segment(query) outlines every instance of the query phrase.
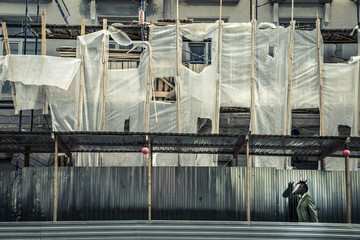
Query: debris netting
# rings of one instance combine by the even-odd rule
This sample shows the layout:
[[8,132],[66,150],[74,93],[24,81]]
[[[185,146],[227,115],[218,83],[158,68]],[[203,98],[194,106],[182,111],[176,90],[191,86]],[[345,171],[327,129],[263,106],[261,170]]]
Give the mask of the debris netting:
[[[51,71],[46,69],[45,73],[51,72],[51,76],[39,79],[35,76],[36,72],[27,73],[15,78],[8,74],[3,74],[2,81],[8,79],[16,83],[17,109],[42,108],[43,102],[42,84],[46,86],[46,103],[50,106],[54,131],[111,131],[187,133],[198,133],[200,124],[210,123],[212,133],[218,132],[219,107],[233,107],[248,108],[253,115],[253,134],[265,134],[288,135],[291,131],[291,113],[293,109],[320,109],[320,85],[319,50],[316,30],[310,31],[294,30],[294,38],[291,44],[291,28],[255,28],[255,42],[252,43],[252,26],[248,23],[222,23],[222,33],[219,38],[219,22],[180,25],[178,40],[176,25],[158,26],[150,25],[149,42],[132,42],[127,35],[117,29],[113,28],[78,37],[77,59],[53,58],[34,56],[19,56],[17,65],[13,63],[13,57],[7,57],[4,64],[5,72],[20,73],[22,68],[38,67],[40,60],[46,59],[52,63],[64,64],[60,67],[50,65]],[[352,136],[358,136],[358,91],[359,69],[358,59],[354,58],[351,62],[344,64],[322,64],[324,121],[325,125],[324,135],[338,135],[338,125],[350,126]],[[83,153],[74,155],[77,166],[141,166],[147,164],[147,159],[140,153],[141,145],[138,153]],[[139,65],[137,69],[110,70],[107,65],[109,37],[122,46],[143,47]],[[211,41],[211,62],[198,74],[182,64],[184,40],[196,42]],[[163,154],[154,154],[153,166],[217,166],[217,157],[204,154]],[[155,81],[160,78],[174,79],[174,97],[170,100],[155,100]],[[252,166],[283,168],[289,165],[285,157],[255,157]],[[251,98],[252,44],[254,45],[255,64],[254,98],[254,109],[251,109]],[[324,166],[329,170],[339,170],[345,165],[330,157]],[[351,165],[351,169],[356,169],[355,159]],[[322,56],[322,40],[320,40],[320,56]],[[290,48],[294,53],[290,59]],[[287,118],[290,123],[286,130]],[[273,155],[280,151],[274,150]],[[290,80],[290,93],[288,90]]]

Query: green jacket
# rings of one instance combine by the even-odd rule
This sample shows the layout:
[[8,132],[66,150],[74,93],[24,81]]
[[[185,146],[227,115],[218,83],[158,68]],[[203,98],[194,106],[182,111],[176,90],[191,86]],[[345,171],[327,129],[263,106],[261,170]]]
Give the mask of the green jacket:
[[303,198],[302,198],[297,210],[298,220],[300,222],[318,222],[318,218],[317,211],[314,201],[307,193]]

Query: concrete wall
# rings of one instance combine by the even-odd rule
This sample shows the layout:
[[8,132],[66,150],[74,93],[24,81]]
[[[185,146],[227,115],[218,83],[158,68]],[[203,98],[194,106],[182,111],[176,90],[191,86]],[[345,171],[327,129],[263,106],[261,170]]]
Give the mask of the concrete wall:
[[[330,20],[328,24],[323,23],[323,27],[328,28],[351,28],[355,26],[357,21],[356,4],[349,0],[333,0],[329,9],[329,18]],[[119,1],[113,0],[96,0],[96,15],[123,16],[132,16],[136,17],[138,15],[137,11],[140,6],[136,1],[126,0]],[[219,7],[216,5],[202,5],[186,4],[183,0],[179,0],[179,14],[181,19],[196,18],[219,18]],[[88,19],[90,24],[91,9],[90,6],[91,0],[64,0],[70,12],[68,19],[70,24],[80,24],[82,18]],[[250,20],[250,1],[244,0],[240,0],[238,4],[234,5],[224,5],[222,14],[230,22],[246,22]],[[315,19],[318,12],[319,18],[324,18],[325,8],[325,4],[299,4],[295,3],[294,15],[295,19]],[[25,11],[25,3],[11,3],[7,0],[0,0],[0,20],[14,17],[23,18]],[[267,0],[258,0],[258,22],[274,22],[274,5]],[[40,9],[45,9],[47,12],[47,22],[54,24],[65,23],[59,11],[55,1],[50,1],[50,3],[40,4]],[[153,17],[155,21],[163,18],[163,0],[150,0],[147,7],[147,20]],[[279,4],[278,15],[280,19],[289,19],[291,15],[291,4]],[[170,18],[176,18],[176,0],[168,0],[170,3]],[[30,1],[29,8],[29,15],[33,17],[36,16],[36,1]]]

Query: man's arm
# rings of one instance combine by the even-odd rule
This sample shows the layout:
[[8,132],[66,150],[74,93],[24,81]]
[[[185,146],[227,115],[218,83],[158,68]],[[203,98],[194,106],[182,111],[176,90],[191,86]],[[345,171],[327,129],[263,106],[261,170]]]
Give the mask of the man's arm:
[[309,198],[308,201],[308,208],[310,216],[312,222],[319,222],[318,220],[318,216],[316,207],[314,202],[312,198]]

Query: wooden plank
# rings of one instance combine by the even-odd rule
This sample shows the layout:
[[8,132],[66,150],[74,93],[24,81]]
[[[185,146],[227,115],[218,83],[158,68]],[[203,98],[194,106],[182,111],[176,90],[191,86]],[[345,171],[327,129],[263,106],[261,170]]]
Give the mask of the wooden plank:
[[[2,28],[4,39],[4,43],[7,55],[11,55],[11,51],[9,42],[7,29],[6,24],[6,22],[2,22]],[[16,90],[14,82],[10,82],[11,87],[12,91],[12,97],[14,104],[14,106],[17,106],[16,94]],[[15,107],[15,114],[19,114],[19,110],[18,112],[17,107]]]
[[175,86],[167,80],[165,79],[167,78],[161,77],[160,80],[161,80],[167,85],[173,89],[175,88]]
[[156,96],[154,97],[165,98],[170,98],[172,96],[172,92],[160,91],[155,91],[152,93]]
[[[41,23],[42,47],[42,55],[45,56],[46,54],[46,12],[43,8],[41,16]],[[46,90],[44,84],[42,90],[43,95],[42,102],[42,112],[43,116],[45,114],[45,110],[46,106],[45,107],[46,97]]]

